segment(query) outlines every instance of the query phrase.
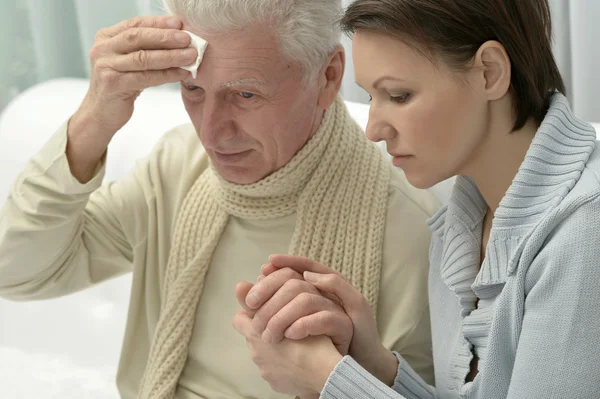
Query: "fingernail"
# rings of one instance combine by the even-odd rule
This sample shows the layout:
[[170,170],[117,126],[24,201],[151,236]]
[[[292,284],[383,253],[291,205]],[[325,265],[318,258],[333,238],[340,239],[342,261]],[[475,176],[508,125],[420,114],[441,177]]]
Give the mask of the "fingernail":
[[176,32],[175,35],[175,39],[180,42],[183,43],[190,43],[191,39],[189,35],[183,32]]
[[263,332],[262,336],[262,340],[266,343],[272,343],[272,339],[273,339],[272,335],[269,329],[268,328]]
[[167,26],[173,28],[178,28],[181,26],[181,22],[179,19],[175,18],[169,18],[167,21]]
[[311,272],[305,271],[303,274],[305,281],[312,283],[317,283],[318,281],[318,274]]
[[248,306],[252,308],[256,306],[259,303],[260,299],[258,295],[256,293],[252,292],[253,293],[250,293],[246,299],[246,302]]
[[257,278],[257,282],[259,282],[265,278],[265,276],[263,275],[261,275]]
[[289,329],[285,331],[284,336],[289,339],[297,339],[295,338],[296,334],[292,334],[294,333],[289,331],[291,330]]
[[192,48],[187,48],[182,50],[182,57],[188,59],[188,58],[191,59],[196,57],[197,56],[197,52],[196,49]]

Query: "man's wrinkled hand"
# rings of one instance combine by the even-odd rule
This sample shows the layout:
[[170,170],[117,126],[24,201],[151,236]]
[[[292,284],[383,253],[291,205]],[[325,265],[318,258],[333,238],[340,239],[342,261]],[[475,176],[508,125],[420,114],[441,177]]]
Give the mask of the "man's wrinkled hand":
[[301,340],[295,340],[285,339],[276,344],[265,343],[255,331],[252,325],[252,319],[245,310],[241,310],[233,319],[233,325],[236,330],[245,337],[253,361],[259,368],[261,377],[267,382],[275,392],[299,396],[303,399],[315,399],[319,397],[319,393],[323,388],[330,374],[342,358],[330,339],[324,336],[312,337]]

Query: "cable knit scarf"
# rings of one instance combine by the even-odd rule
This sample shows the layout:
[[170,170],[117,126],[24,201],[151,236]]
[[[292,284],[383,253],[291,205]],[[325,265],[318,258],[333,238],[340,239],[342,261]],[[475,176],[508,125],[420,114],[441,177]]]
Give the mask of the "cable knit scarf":
[[173,398],[188,355],[188,347],[193,331],[196,309],[202,293],[205,276],[211,262],[211,258],[230,215],[245,219],[269,219],[282,217],[297,212],[297,221],[289,249],[289,254],[305,256],[329,266],[345,275],[376,310],[379,289],[384,227],[386,213],[389,181],[389,168],[380,150],[367,140],[363,132],[349,114],[342,99],[338,98],[326,112],[319,130],[285,167],[256,183],[249,185],[238,185],[223,181],[211,167],[204,171],[187,194],[177,219],[165,277],[164,300],[140,390],[140,398],[147,399]]

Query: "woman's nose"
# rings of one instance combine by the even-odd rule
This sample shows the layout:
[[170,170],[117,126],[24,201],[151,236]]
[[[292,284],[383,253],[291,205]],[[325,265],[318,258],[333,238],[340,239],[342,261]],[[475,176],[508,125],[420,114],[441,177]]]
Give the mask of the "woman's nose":
[[369,119],[366,128],[366,134],[369,139],[374,142],[378,142],[386,140],[393,138],[396,133],[394,128],[381,117],[371,110],[369,114]]

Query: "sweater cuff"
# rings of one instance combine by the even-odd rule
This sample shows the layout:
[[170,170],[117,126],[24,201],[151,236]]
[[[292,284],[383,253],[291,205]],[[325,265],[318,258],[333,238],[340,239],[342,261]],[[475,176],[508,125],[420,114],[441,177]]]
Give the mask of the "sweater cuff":
[[398,372],[392,388],[408,399],[416,398],[423,399],[433,399],[435,395],[432,388],[415,372],[399,353],[393,352],[399,362]]
[[319,398],[326,399],[406,399],[376,378],[367,371],[361,366],[350,356],[345,356],[337,365],[329,377]]

